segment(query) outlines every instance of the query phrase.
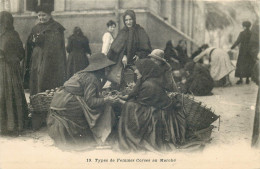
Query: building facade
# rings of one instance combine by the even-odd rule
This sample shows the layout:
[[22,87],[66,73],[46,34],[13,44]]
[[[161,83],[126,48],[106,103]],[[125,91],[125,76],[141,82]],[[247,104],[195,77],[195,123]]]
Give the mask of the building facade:
[[31,12],[32,4],[38,4],[42,1],[47,1],[53,5],[54,10],[53,15],[54,19],[61,23],[66,28],[65,37],[66,38],[71,34],[74,27],[77,26],[81,27],[83,31],[90,41],[90,45],[93,52],[101,52],[102,36],[106,29],[106,22],[111,19],[116,21],[118,24],[118,30],[123,27],[122,16],[123,12],[127,9],[131,9],[135,11],[137,16],[137,23],[141,25],[147,32],[150,38],[153,48],[159,48],[164,49],[165,45],[168,40],[174,40],[176,45],[180,39],[186,39],[188,43],[188,52],[190,53],[200,45],[204,43],[205,37],[205,27],[204,2],[197,0],[114,0],[0,0],[0,11],[4,10],[12,12],[15,18],[15,28],[19,33],[23,42],[25,42],[32,28],[36,23],[37,18],[35,13]]

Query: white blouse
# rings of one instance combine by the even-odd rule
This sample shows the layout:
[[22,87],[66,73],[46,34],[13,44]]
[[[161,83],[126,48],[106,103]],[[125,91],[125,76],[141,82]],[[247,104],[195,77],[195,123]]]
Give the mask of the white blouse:
[[102,53],[106,55],[107,55],[108,52],[114,39],[112,35],[110,34],[112,33],[107,32],[103,35],[102,42],[103,42],[102,49]]
[[202,57],[207,56],[209,57],[209,55],[212,49],[214,49],[214,47],[210,47],[208,48],[203,51],[193,59],[194,62],[198,62]]

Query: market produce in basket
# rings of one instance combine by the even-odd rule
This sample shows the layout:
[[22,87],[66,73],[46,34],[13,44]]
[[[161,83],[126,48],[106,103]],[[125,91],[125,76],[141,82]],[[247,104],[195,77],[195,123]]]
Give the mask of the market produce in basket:
[[52,100],[53,96],[56,91],[60,89],[60,88],[57,87],[57,88],[49,90],[44,91],[46,92],[37,93],[36,95],[30,96],[31,111],[39,111],[43,112],[44,111],[48,111],[50,106],[50,104]]

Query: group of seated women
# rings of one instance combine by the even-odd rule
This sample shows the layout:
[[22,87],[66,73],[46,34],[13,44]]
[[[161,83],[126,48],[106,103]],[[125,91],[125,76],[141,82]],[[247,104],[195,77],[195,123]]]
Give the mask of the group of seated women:
[[[102,54],[93,54],[90,58],[88,67],[74,74],[69,80],[65,82],[62,88],[56,92],[51,103],[50,109],[50,113],[47,120],[48,131],[51,138],[55,141],[56,145],[62,148],[67,148],[71,146],[84,147],[104,145],[107,139],[113,136],[113,140],[118,142],[121,150],[130,151],[136,151],[140,150],[149,151],[162,151],[171,150],[185,144],[186,134],[186,126],[184,114],[180,110],[180,103],[170,98],[167,94],[167,90],[164,85],[165,80],[161,77],[165,71],[156,63],[151,59],[155,52],[152,52],[150,58],[140,59],[135,63],[136,67],[137,81],[135,87],[128,95],[120,96],[111,96],[103,97],[101,94],[102,88],[101,81],[106,78],[107,73],[111,65],[116,64],[109,60]],[[121,104],[121,112],[115,112],[114,104]],[[119,118],[116,118],[115,114],[119,114]]]
[[[183,54],[188,52],[185,49],[185,41],[181,40],[176,48],[174,47],[172,41],[168,41],[166,45],[165,52],[165,59],[171,66],[174,75],[174,79],[177,83],[180,92],[184,93],[188,93],[199,96],[211,95],[213,87],[217,87],[221,86],[225,87],[227,86],[231,86],[231,81],[230,83],[229,74],[235,69],[231,62],[228,54],[223,50],[218,48],[210,47],[206,44],[205,44],[198,48],[198,50],[194,52],[190,59],[187,55]],[[204,64],[203,60],[208,60],[208,64]]]
[[[59,147],[67,148],[71,145],[76,146],[85,147],[101,145],[118,142],[121,150],[130,151],[136,151],[140,150],[149,151],[162,151],[171,150],[186,144],[187,135],[193,135],[186,131],[186,121],[180,103],[176,100],[168,96],[167,92],[178,91],[173,74],[174,70],[181,70],[185,78],[181,80],[185,87],[186,91],[195,95],[208,95],[211,91],[213,87],[214,81],[219,80],[229,74],[232,68],[223,52],[217,49],[206,46],[202,48],[201,53],[192,60],[188,58],[187,54],[186,41],[181,40],[175,50],[171,41],[168,42],[165,51],[158,49],[152,50],[149,38],[145,31],[140,25],[136,24],[136,17],[134,11],[128,9],[123,16],[125,27],[121,29],[112,44],[106,55],[103,53],[92,54],[89,58],[89,65],[84,69],[74,74],[70,79],[66,81],[61,89],[55,93],[50,106],[50,113],[47,120],[48,131],[50,136]],[[124,95],[106,96],[102,96],[102,88],[108,78],[112,83],[111,88],[116,81],[111,80],[111,75],[116,76],[114,69],[119,72],[119,85],[116,90],[120,90],[126,86],[126,78],[123,72],[128,68],[135,72],[136,75],[134,79],[135,85],[132,91]],[[204,55],[208,55],[211,60],[211,68],[209,69],[195,62],[199,61]]]

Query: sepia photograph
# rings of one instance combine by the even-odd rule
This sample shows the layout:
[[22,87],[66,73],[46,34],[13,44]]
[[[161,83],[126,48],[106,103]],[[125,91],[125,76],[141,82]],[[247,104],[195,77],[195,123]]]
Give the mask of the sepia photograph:
[[259,86],[260,72],[259,61],[260,57],[259,40],[260,0],[254,0],[0,0],[0,169],[115,169],[134,168],[151,169],[155,168],[174,169],[260,169],[260,90]]

